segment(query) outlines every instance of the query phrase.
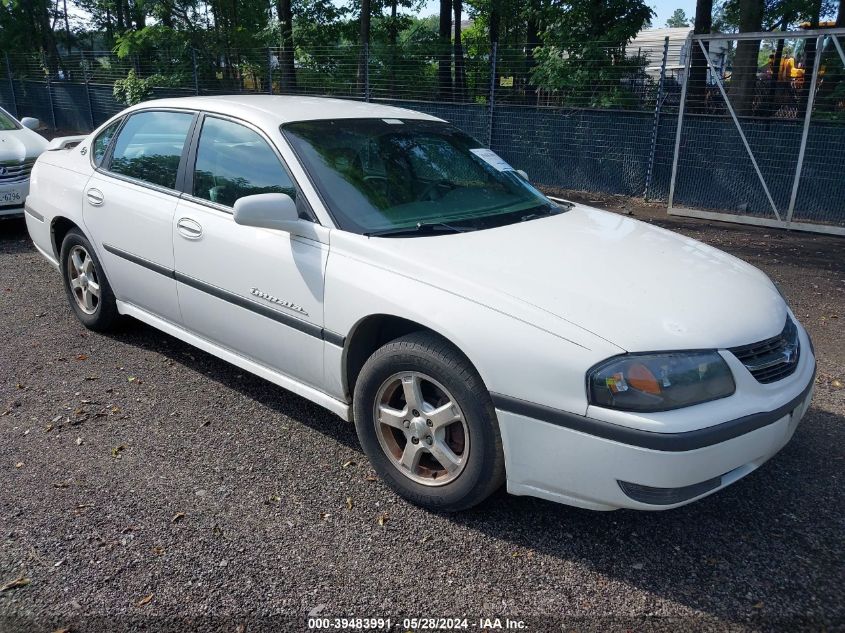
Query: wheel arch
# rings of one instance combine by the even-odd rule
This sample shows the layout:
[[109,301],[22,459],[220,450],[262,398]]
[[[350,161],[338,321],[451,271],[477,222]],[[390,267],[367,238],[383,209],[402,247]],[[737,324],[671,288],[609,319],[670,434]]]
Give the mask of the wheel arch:
[[55,216],[51,222],[50,233],[50,238],[56,260],[59,261],[61,252],[62,242],[69,231],[75,228],[84,233],[81,227],[76,223],[64,216]]
[[433,328],[413,320],[385,313],[367,315],[359,320],[350,331],[346,338],[342,361],[342,377],[345,393],[351,400],[360,371],[371,355],[384,344],[401,337],[416,332],[428,332],[443,339],[464,355],[478,372],[478,369],[463,349],[447,336]]

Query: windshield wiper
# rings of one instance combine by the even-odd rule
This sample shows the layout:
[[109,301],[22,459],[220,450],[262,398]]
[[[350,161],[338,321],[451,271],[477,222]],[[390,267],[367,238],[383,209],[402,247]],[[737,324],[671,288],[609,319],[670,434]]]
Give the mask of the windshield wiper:
[[523,222],[546,216],[555,215],[562,213],[572,208],[573,204],[569,203],[564,204],[560,203],[557,203],[541,207],[540,206],[541,211],[537,212],[529,213],[520,217],[520,222]]
[[476,230],[470,227],[459,227],[443,222],[419,222],[414,226],[398,227],[382,229],[363,233],[364,236],[371,237],[382,237],[408,235],[431,234],[435,232],[454,233],[461,233]]

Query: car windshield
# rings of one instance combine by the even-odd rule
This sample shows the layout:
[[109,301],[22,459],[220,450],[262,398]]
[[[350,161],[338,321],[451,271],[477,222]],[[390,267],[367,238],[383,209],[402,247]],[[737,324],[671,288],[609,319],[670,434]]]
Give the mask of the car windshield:
[[0,131],[9,131],[18,129],[18,125],[14,118],[5,111],[0,108]]
[[443,122],[411,119],[336,119],[298,122],[284,125],[282,131],[307,169],[335,221],[341,229],[368,235],[424,235],[442,231],[453,232],[490,228],[562,211],[560,207],[551,202],[494,153],[464,133]]

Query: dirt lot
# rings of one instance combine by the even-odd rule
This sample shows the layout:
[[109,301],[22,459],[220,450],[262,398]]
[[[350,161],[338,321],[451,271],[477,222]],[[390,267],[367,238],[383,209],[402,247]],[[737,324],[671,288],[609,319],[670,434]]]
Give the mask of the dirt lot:
[[762,268],[778,282],[814,339],[819,359],[818,395],[793,441],[774,460],[725,491],[682,509],[661,513],[595,513],[500,493],[477,509],[457,516],[437,516],[406,504],[374,478],[350,425],[302,399],[136,322],[109,336],[86,333],[66,306],[59,277],[32,248],[21,221],[0,223],[0,478],[0,585],[24,577],[30,583],[0,592],[0,631],[107,630],[304,631],[306,616],[453,616],[522,618],[530,630],[843,630],[845,623],[843,540],[843,446],[845,442],[845,239],[667,218],[649,206],[611,199],[603,203],[723,248]]

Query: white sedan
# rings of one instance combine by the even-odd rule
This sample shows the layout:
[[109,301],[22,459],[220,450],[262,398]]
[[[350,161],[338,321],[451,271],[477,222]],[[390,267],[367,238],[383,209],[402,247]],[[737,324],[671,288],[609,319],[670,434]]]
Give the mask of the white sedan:
[[40,125],[37,119],[26,117],[19,121],[4,109],[0,107],[0,217],[23,215],[24,203],[29,191],[30,172],[36,159],[48,146],[46,139],[34,131]]
[[157,100],[127,109],[84,139],[60,140],[37,161],[26,209],[27,227],[38,250],[61,272],[70,305],[85,326],[102,332],[120,315],[132,316],[353,420],[363,448],[383,480],[401,495],[427,508],[456,511],[480,502],[507,481],[507,491],[598,510],[673,508],[713,493],[756,469],[788,443],[811,400],[816,360],[810,339],[772,282],[759,270],[709,246],[636,220],[546,197],[496,154],[441,119],[407,110],[357,102],[302,97],[238,96]]

